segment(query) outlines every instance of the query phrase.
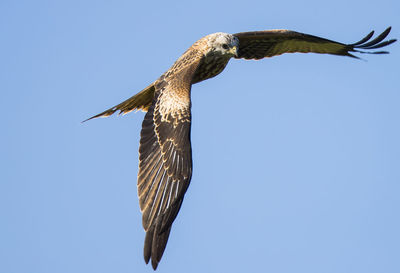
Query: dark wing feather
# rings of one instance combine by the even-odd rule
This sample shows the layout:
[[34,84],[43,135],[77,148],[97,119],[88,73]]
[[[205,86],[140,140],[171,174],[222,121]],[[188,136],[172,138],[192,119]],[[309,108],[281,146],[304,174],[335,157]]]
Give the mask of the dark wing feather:
[[297,52],[306,53],[311,52],[356,57],[349,52],[380,54],[389,53],[385,51],[371,52],[360,51],[356,49],[374,49],[386,46],[396,41],[395,39],[382,42],[381,41],[386,38],[392,27],[388,27],[382,34],[368,43],[369,39],[373,36],[374,32],[369,33],[366,37],[356,43],[350,44],[345,44],[319,37],[287,30],[270,30],[264,31],[246,32],[234,34],[239,40],[239,49],[237,58],[252,59],[261,59],[265,57],[270,57],[287,53],[292,53]]
[[156,91],[153,102],[145,116],[142,127],[139,154],[138,192],[140,207],[143,214],[142,220],[146,235],[144,249],[144,257],[147,264],[151,258],[153,268],[156,269],[165,249],[172,224],[178,213],[191,178],[192,170],[192,163],[190,137],[191,117],[190,106],[190,97],[191,81],[200,59],[195,53],[189,53],[192,57],[183,58],[178,66],[174,66],[157,81],[155,87]]

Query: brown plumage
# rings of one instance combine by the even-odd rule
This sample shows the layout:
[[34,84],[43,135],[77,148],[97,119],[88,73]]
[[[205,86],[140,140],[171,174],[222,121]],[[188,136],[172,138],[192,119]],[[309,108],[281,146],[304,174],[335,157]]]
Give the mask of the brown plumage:
[[373,35],[373,31],[357,43],[345,44],[310,35],[287,30],[273,30],[237,33],[238,34],[217,33],[206,36],[196,42],[175,62],[173,66],[154,82],[137,94],[123,102],[89,119],[109,116],[118,111],[123,114],[136,110],[147,111],[142,126],[139,153],[139,170],[137,184],[140,208],[143,215],[142,220],[146,234],[144,246],[144,258],[147,264],[151,259],[153,269],[157,268],[166,246],[173,222],[177,216],[192,175],[192,160],[190,138],[191,116],[191,105],[190,94],[192,84],[208,79],[221,73],[231,58],[258,59],[289,53],[300,52],[304,53],[311,52],[356,57],[350,53],[362,53],[383,54],[388,52],[382,51],[368,52],[360,50],[369,50],[384,47],[396,41],[394,39],[382,42],[390,32],[390,27],[376,38],[368,42]]

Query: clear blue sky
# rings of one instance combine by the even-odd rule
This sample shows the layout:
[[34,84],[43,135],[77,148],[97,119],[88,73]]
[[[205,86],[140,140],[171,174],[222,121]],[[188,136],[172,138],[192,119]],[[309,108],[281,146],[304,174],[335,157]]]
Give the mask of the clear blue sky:
[[[193,42],[207,34],[220,31],[234,33],[243,31],[286,28],[348,43],[357,41],[374,28],[379,33],[392,24],[391,38],[400,38],[399,0],[386,0],[370,3],[361,0],[325,2],[317,1],[165,1],[159,4],[152,1],[6,1],[0,2],[0,73],[1,105],[0,164],[0,273],[131,273],[152,272],[151,267],[144,264],[142,253],[144,236],[136,191],[139,135],[144,114],[140,112],[81,124],[83,120],[116,104],[136,93],[160,76]],[[400,82],[399,77],[400,43],[388,47],[391,55],[362,55],[366,62],[343,57],[311,54],[290,54],[260,61],[232,60],[221,76],[193,86],[193,114],[192,137],[194,170],[191,184],[175,224],[158,272],[186,272],[357,273],[400,273],[400,125]]]

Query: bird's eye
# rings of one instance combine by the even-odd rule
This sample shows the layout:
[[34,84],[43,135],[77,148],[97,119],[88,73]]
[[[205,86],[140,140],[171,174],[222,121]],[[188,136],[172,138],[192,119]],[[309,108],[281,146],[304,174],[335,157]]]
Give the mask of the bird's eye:
[[222,47],[224,49],[228,49],[229,48],[227,44],[223,44]]

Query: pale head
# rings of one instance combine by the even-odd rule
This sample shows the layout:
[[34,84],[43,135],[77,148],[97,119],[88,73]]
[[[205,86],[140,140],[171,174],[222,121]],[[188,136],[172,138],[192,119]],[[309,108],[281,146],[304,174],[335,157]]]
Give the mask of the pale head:
[[226,55],[231,57],[236,55],[237,57],[237,51],[239,47],[239,39],[234,36],[228,33],[217,32],[219,33],[217,33],[212,34],[208,35],[205,37],[210,50],[215,54],[217,54]]

